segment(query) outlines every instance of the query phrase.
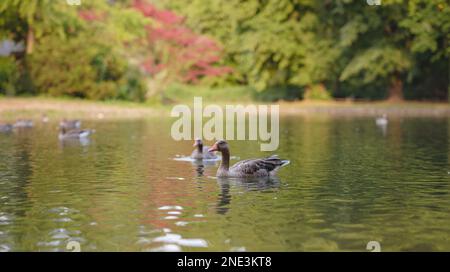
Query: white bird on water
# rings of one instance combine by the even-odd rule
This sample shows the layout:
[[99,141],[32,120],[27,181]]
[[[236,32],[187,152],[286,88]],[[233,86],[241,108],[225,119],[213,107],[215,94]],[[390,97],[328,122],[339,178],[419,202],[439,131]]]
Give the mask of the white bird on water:
[[387,115],[385,114],[384,114],[380,117],[376,118],[376,125],[381,126],[386,126],[388,123]]
[[42,122],[44,123],[48,123],[49,122],[49,118],[46,114],[42,114]]

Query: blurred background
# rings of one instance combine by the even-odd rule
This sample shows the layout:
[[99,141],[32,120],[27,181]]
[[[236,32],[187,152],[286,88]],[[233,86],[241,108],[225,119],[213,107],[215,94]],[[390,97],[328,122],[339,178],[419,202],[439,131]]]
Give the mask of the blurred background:
[[37,96],[72,97],[94,100],[122,100],[142,102],[167,103],[176,102],[197,94],[211,99],[275,101],[280,100],[405,100],[449,101],[450,7],[446,0],[382,0],[378,6],[363,0],[314,1],[310,0],[191,0],[97,0],[93,1],[63,0],[1,0],[0,8],[0,96]]

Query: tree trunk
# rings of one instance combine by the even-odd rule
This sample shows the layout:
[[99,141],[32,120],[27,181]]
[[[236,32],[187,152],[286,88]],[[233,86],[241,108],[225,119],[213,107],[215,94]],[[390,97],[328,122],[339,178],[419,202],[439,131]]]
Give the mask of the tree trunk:
[[34,44],[34,32],[31,26],[30,26],[28,30],[27,37],[26,50],[26,54],[31,54],[33,52]]
[[403,83],[401,79],[397,76],[394,76],[393,80],[392,78],[391,84],[388,91],[388,101],[398,102],[399,101],[403,101]]

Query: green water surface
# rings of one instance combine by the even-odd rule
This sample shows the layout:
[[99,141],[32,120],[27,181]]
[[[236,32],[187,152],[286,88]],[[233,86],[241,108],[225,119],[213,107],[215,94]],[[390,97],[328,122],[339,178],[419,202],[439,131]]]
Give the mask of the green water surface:
[[[213,163],[205,165],[174,160],[178,156],[189,155],[193,147],[190,141],[175,142],[170,136],[171,119],[158,119],[127,121],[87,121],[82,125],[97,129],[90,142],[58,142],[56,123],[38,124],[32,129],[0,135],[0,251],[65,251],[68,241],[79,241],[82,251],[364,251],[369,241],[380,241],[382,251],[450,251],[450,118],[391,118],[387,127],[377,127],[373,118],[353,117],[285,117],[280,122],[280,147],[275,153],[292,162],[282,169],[276,179],[249,182],[214,178],[218,164]],[[253,141],[230,141],[231,154],[241,159],[271,155],[259,150],[260,143]]]

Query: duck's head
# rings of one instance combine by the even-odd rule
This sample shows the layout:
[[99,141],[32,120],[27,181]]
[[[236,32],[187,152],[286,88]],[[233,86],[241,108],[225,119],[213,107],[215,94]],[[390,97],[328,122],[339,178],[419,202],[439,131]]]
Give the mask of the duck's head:
[[224,140],[218,140],[208,151],[208,152],[212,152],[217,151],[221,152],[225,150],[228,150],[228,143]]
[[61,126],[59,127],[65,126],[67,121],[66,120],[65,118],[61,120],[59,124]]
[[203,143],[201,139],[200,138],[196,138],[193,145],[195,147],[203,145]]

